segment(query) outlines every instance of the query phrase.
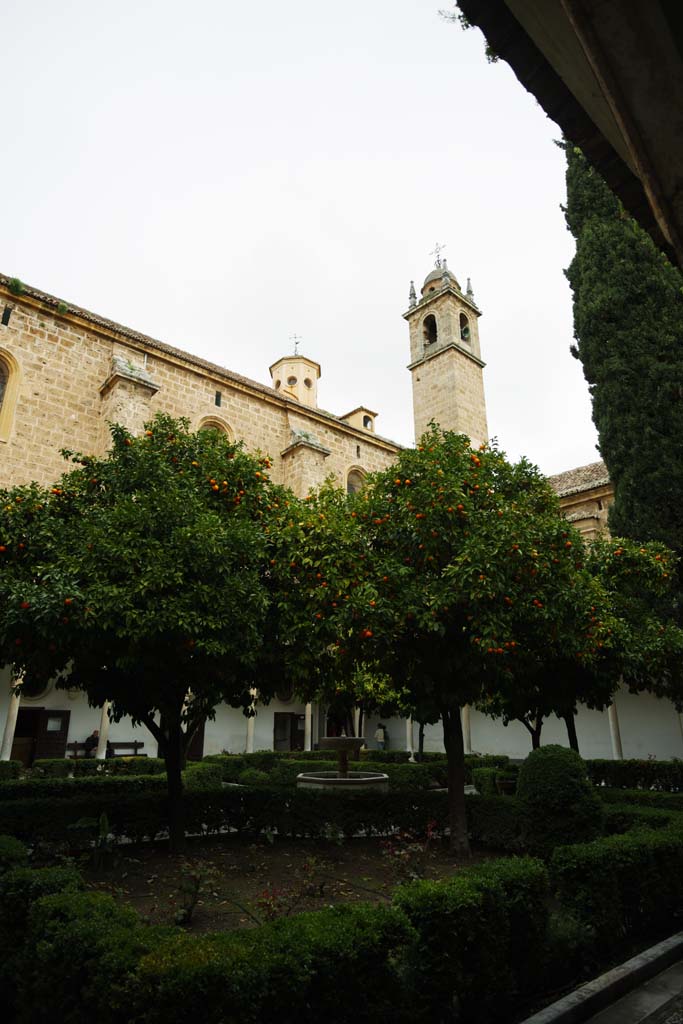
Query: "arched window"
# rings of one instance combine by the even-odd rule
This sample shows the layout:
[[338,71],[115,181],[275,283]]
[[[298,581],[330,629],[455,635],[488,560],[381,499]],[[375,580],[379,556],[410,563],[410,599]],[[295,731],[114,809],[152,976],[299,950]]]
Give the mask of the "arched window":
[[435,316],[433,314],[429,314],[423,321],[423,336],[425,345],[435,344],[437,340],[437,324]]
[[347,476],[347,493],[352,494],[360,492],[364,486],[365,478],[365,473],[359,469],[351,469]]
[[201,431],[210,430],[214,430],[227,436],[228,440],[234,442],[234,432],[228,423],[219,417],[204,417],[197,428]]
[[7,442],[10,435],[19,388],[19,366],[14,357],[7,351],[0,349],[0,442]]
[[471,333],[468,318],[462,311],[459,318],[460,322],[460,337],[463,342],[469,344],[471,340]]
[[364,415],[363,420],[363,426],[365,429],[372,430],[373,428],[373,421],[372,417],[368,415]]

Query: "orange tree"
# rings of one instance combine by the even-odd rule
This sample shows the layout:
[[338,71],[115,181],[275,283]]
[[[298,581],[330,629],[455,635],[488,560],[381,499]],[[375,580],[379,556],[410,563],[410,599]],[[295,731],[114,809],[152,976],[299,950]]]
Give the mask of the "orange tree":
[[167,767],[171,842],[177,849],[183,842],[182,769],[191,736],[221,701],[248,710],[256,677],[267,699],[268,683],[258,672],[264,653],[263,634],[269,615],[267,520],[286,495],[268,480],[269,460],[250,456],[216,432],[190,433],[187,423],[159,414],[137,438],[118,425],[112,428],[112,449],[104,459],[64,452],[75,466],[52,488],[20,487],[0,494],[0,662],[28,681],[59,677],[60,685],[82,689],[95,706],[111,700],[114,720],[126,715],[147,727],[157,741]]
[[643,544],[627,539],[615,538],[595,541],[587,551],[586,568],[599,586],[614,622],[614,633],[599,654],[598,670],[603,671],[603,659],[607,659],[607,670],[618,677],[632,692],[648,691],[671,700],[680,712],[683,708],[683,631],[677,624],[680,616],[677,568],[679,560],[670,549],[658,542]]
[[380,705],[397,707],[422,722],[442,721],[449,768],[450,830],[453,850],[468,849],[464,799],[464,756],[460,714],[463,704],[480,704],[553,659],[592,656],[599,640],[586,646],[594,585],[584,568],[581,539],[560,515],[556,497],[540,473],[526,461],[512,466],[493,445],[474,451],[466,437],[431,429],[416,449],[403,451],[390,469],[370,476],[362,494],[349,497],[328,486],[299,504],[280,509],[271,533],[270,584],[281,636],[272,635],[281,668],[303,696],[344,701],[349,693],[367,700],[366,688],[357,693],[358,665],[372,666],[373,674],[391,679],[392,687],[382,686]]

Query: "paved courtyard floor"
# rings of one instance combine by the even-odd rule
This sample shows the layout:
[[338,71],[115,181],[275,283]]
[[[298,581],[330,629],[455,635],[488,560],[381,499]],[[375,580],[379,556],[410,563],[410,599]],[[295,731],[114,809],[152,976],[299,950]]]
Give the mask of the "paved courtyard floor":
[[590,1018],[587,1024],[683,1024],[683,960],[673,965],[619,1000],[610,1007]]

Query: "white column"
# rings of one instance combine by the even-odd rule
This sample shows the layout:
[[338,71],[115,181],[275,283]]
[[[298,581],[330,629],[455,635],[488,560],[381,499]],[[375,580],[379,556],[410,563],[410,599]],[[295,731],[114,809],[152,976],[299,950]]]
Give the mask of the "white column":
[[305,706],[304,744],[304,751],[312,751],[312,705],[309,701]]
[[355,707],[353,712],[354,728],[355,737],[359,737],[360,718],[360,707]]
[[461,717],[463,737],[464,751],[465,755],[470,755],[472,752],[471,735],[470,706],[466,705],[461,708]]
[[111,701],[106,701],[102,707],[99,729],[99,740],[96,752],[96,759],[101,760],[106,758],[107,745],[110,725],[109,709],[111,705]]
[[414,752],[413,729],[413,721],[411,716],[406,719],[406,748],[410,755],[409,760],[410,762],[414,762]]
[[683,741],[683,714],[679,713],[678,712],[677,716],[679,723],[679,724],[681,731],[681,737]]
[[[246,753],[253,753],[254,750],[255,715],[251,715],[247,720]],[[252,689],[251,694],[253,699],[252,704],[252,708],[255,709],[257,693],[257,689]]]
[[19,694],[15,690],[21,680],[14,680],[12,683],[2,741],[2,745],[0,749],[0,760],[8,762],[11,758],[11,754],[15,732],[18,713],[21,699]]
[[613,702],[608,708],[608,716],[612,749],[612,756],[614,760],[623,760],[623,752],[620,732],[619,721],[616,706]]

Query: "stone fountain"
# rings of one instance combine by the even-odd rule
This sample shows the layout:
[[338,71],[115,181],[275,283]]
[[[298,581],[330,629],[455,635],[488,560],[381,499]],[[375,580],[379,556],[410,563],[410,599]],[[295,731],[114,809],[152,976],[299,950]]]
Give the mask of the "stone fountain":
[[297,777],[297,788],[325,789],[349,792],[354,792],[371,790],[380,793],[389,791],[388,775],[380,772],[349,770],[349,754],[356,756],[365,741],[363,737],[325,737],[320,739],[319,748],[336,752],[338,760],[338,771],[313,771],[301,773]]

